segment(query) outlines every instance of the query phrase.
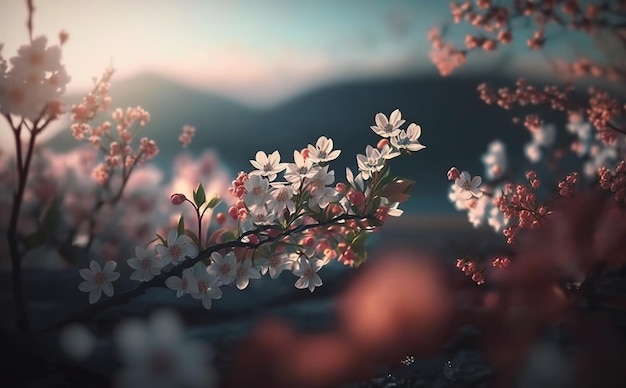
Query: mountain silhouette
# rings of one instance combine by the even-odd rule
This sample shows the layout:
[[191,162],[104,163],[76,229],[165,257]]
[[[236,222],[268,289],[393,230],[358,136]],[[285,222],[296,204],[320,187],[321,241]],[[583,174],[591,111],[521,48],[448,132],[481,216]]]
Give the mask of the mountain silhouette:
[[[325,86],[296,97],[280,105],[264,109],[254,109],[214,94],[193,89],[154,75],[142,75],[116,84],[114,79],[111,89],[112,107],[143,106],[151,115],[151,121],[140,133],[156,140],[161,150],[155,161],[167,174],[174,156],[182,150],[177,139],[184,123],[194,125],[197,133],[187,151],[197,155],[206,149],[213,149],[234,176],[240,170],[250,171],[252,167],[249,162],[259,149],[269,153],[279,149],[283,161],[291,161],[294,149],[300,150],[324,135],[333,139],[335,147],[342,150],[340,158],[330,166],[335,170],[337,180],[345,180],[345,166],[351,167],[356,172],[356,153],[364,153],[368,144],[375,145],[380,139],[369,127],[374,124],[374,117],[379,111],[388,115],[398,107],[408,124],[414,122],[422,126],[421,142],[427,148],[409,156],[402,156],[394,160],[392,169],[395,174],[416,181],[408,208],[429,212],[455,211],[447,198],[449,184],[445,174],[451,166],[483,175],[481,155],[485,153],[489,142],[497,138],[506,143],[508,155],[513,162],[524,163],[523,146],[531,137],[524,128],[512,123],[512,113],[484,103],[478,98],[477,85],[481,82],[510,87],[515,80],[495,77],[425,76],[357,80]],[[68,129],[51,138],[48,144],[59,151],[77,146]],[[561,128],[564,123],[563,115],[548,112],[547,118]],[[80,96],[71,96],[68,100],[78,101]]]

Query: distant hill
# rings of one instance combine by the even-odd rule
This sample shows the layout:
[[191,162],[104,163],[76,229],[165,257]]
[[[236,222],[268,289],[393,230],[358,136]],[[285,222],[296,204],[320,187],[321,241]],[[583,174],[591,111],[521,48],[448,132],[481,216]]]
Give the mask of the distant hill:
[[[422,126],[421,142],[428,147],[410,157],[401,157],[395,164],[394,171],[399,175],[415,180],[414,196],[409,207],[429,212],[455,211],[447,199],[448,185],[445,172],[453,165],[482,175],[483,169],[480,159],[490,141],[498,137],[507,144],[509,155],[513,161],[523,162],[522,145],[531,138],[521,127],[512,124],[512,113],[485,104],[479,98],[475,87],[484,80],[495,85],[512,85],[513,81],[506,79],[480,79],[438,76],[355,81],[327,86],[309,92],[278,106],[263,110],[256,110],[215,95],[185,87],[163,78],[151,75],[143,75],[112,86],[113,107],[141,105],[151,113],[151,121],[143,133],[157,141],[161,150],[155,162],[168,172],[173,156],[181,150],[177,137],[185,123],[196,125],[197,131],[189,150],[196,154],[207,148],[215,149],[222,160],[234,174],[240,170],[251,170],[249,159],[253,158],[257,150],[271,152],[278,148],[284,160],[290,160],[294,149],[301,149],[322,135],[331,136],[342,153],[334,167],[338,179],[345,179],[345,166],[356,169],[355,154],[364,152],[367,144],[375,145],[379,138],[369,128],[378,112],[388,113],[399,107],[407,123],[414,122]],[[69,131],[63,131],[49,141],[49,145],[58,150],[70,149],[76,144]],[[555,115],[556,122],[560,127],[563,123],[563,116]],[[69,97],[75,101],[80,97]]]

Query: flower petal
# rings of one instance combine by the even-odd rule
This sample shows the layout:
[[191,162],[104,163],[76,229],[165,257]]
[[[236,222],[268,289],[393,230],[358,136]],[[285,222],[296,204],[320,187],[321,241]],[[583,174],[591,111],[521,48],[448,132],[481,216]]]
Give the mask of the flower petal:
[[79,285],[78,287],[80,291],[85,292],[89,292],[93,291],[96,288],[97,284],[91,281],[82,281]]
[[94,279],[94,274],[91,270],[84,268],[79,270],[79,273],[82,278],[88,281],[93,281]]
[[389,120],[389,124],[390,122],[393,126],[397,121],[401,120],[401,113],[399,109],[395,109],[391,114]]
[[296,281],[295,286],[296,288],[301,289],[307,288],[309,284],[309,280],[304,277],[301,277]]
[[104,291],[105,295],[109,297],[113,296],[114,292],[114,289],[111,283],[109,282],[104,282],[102,286],[102,290]]
[[89,303],[92,304],[96,303],[100,298],[101,296],[102,291],[102,287],[98,286],[95,289],[90,292],[89,297]]
[[116,268],[117,264],[117,262],[112,260],[108,260],[105,264],[103,270],[104,273],[111,273]]

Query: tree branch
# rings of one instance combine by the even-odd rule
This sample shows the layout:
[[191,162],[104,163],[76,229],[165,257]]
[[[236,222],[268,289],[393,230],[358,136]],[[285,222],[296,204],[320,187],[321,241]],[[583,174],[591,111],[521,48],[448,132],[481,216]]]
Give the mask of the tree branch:
[[241,240],[245,237],[254,234],[256,235],[270,228],[266,226],[260,228],[242,233],[238,239],[214,245],[200,252],[195,258],[185,261],[180,264],[165,271],[151,280],[140,284],[131,290],[127,290],[88,306],[78,312],[73,314],[42,330],[44,331],[55,330],[73,322],[86,322],[95,315],[111,307],[124,304],[128,302],[132,299],[144,294],[148,289],[156,287],[165,287],[165,283],[166,279],[172,276],[180,276],[185,268],[190,268],[200,261],[209,258],[211,254],[223,249],[236,248],[240,248],[257,249],[258,247],[278,241],[287,236],[293,235],[314,228],[328,226],[335,224],[341,221],[354,220],[375,220],[374,216],[351,215],[345,214],[325,221],[312,224],[300,225],[298,227],[284,231],[276,235],[262,239],[257,243],[246,243]]

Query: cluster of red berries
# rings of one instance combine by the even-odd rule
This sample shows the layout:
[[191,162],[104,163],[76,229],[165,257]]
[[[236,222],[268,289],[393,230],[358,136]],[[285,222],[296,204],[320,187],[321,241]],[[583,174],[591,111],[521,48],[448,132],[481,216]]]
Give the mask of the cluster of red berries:
[[513,225],[508,227],[503,230],[503,234],[507,237],[507,243],[512,244],[515,240],[515,235],[519,229],[534,229],[540,226],[540,218],[548,213],[548,209],[544,206],[537,206],[535,191],[541,183],[534,171],[528,171],[526,177],[529,183],[529,187],[520,184],[514,185],[511,183],[507,183],[504,189],[504,195],[496,198],[494,202],[504,214],[504,217],[517,221],[517,225]]
[[244,183],[248,178],[248,174],[242,171],[238,175],[236,179],[232,181],[231,187],[228,188],[228,192],[234,196],[238,199],[235,204],[229,208],[228,213],[234,219],[246,220],[247,212],[243,198],[245,194],[245,190]]
[[626,198],[626,162],[622,159],[616,167],[614,175],[607,167],[601,167],[597,170],[600,177],[600,185],[603,189],[611,191],[614,195],[614,199],[618,202],[623,202]]
[[460,269],[467,276],[471,276],[471,279],[478,285],[482,285],[485,281],[483,273],[479,269],[475,262],[467,259],[462,258],[458,258],[456,263],[456,267]]
[[574,173],[568,174],[565,179],[558,183],[559,195],[562,197],[568,198],[573,196],[575,192],[575,186],[577,182],[578,184],[579,178],[579,173],[575,172]]
[[495,257],[492,261],[492,266],[496,268],[501,269],[508,267],[510,263],[510,259],[506,257]]

